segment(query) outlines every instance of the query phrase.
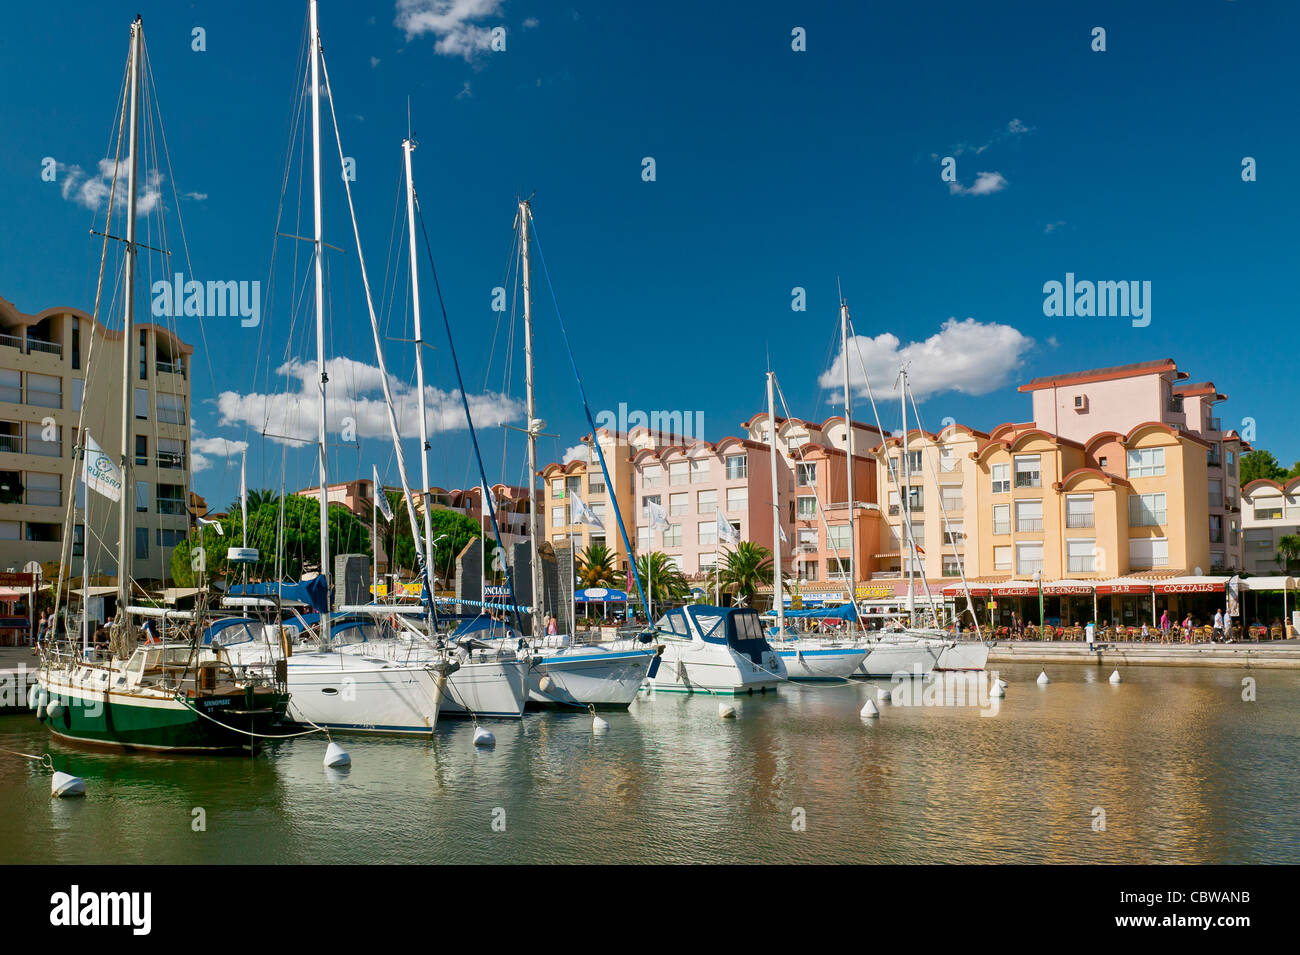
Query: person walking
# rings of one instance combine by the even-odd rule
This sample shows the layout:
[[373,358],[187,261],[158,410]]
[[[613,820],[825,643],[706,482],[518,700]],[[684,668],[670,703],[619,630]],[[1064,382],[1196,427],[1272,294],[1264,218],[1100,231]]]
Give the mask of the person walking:
[[1161,633],[1161,643],[1165,644],[1168,639],[1170,623],[1167,607],[1162,613],[1160,618],[1159,625]]
[[1224,617],[1221,609],[1216,609],[1213,626],[1213,632],[1212,636],[1215,641],[1222,639],[1224,624]]
[[1183,622],[1184,641],[1189,645],[1191,645],[1193,641],[1192,636],[1192,629],[1193,625],[1191,616],[1189,612]]

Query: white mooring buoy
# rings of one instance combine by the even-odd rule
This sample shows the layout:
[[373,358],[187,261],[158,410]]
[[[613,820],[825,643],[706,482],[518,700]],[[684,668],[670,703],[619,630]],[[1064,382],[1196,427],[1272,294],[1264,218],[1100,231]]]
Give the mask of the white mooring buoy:
[[1005,687],[1003,681],[999,680],[994,680],[989,691],[989,696],[992,698],[1005,698]]
[[83,779],[67,773],[55,771],[52,778],[51,793],[53,797],[85,796],[85,783]]
[[1109,678],[1109,682],[1114,685],[1123,682],[1117,668],[1112,673]]
[[876,695],[876,700],[881,703],[891,702],[891,691],[884,688],[878,688]]
[[1040,686],[1049,684],[1051,682],[1044,669],[1040,674],[1036,681]]
[[480,726],[475,729],[473,740],[474,745],[480,747],[490,747],[495,745],[495,738],[494,734]]
[[330,740],[323,761],[323,765],[328,768],[341,768],[350,767],[351,763],[350,755],[340,746],[336,743]]
[[877,718],[881,715],[879,709],[873,701],[868,699],[860,711],[860,718],[865,719]]
[[718,716],[723,719],[732,718],[736,718],[737,715],[735,706],[727,703],[718,703]]
[[611,725],[605,720],[598,716],[593,716],[593,721],[592,725],[593,733],[598,734],[606,733],[609,729]]

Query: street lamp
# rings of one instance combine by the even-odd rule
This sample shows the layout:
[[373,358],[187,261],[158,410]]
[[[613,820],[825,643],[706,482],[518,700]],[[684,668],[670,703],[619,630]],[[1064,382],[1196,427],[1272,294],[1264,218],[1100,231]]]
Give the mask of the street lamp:
[[1042,574],[1041,570],[1034,570],[1032,577],[1038,589],[1039,623],[1040,639],[1045,632],[1044,625],[1044,608],[1042,584]]

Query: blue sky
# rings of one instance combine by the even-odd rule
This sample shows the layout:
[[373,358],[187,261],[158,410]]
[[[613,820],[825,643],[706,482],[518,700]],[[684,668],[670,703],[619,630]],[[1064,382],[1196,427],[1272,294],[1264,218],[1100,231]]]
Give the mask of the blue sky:
[[[500,420],[520,422],[522,333],[490,309],[492,289],[504,282],[516,196],[527,194],[594,409],[700,410],[713,440],[764,406],[763,374],[770,356],[794,415],[819,420],[835,412],[839,395],[819,384],[837,356],[836,280],[843,283],[876,390],[888,395],[898,348],[910,356],[928,427],[949,416],[983,430],[1030,414],[1016,384],[1042,374],[1166,357],[1231,396],[1219,409],[1226,423],[1255,419],[1256,441],[1288,464],[1300,457],[1300,438],[1293,429],[1297,176],[1298,79],[1289,40],[1300,27],[1294,3],[911,3],[874,8],[829,4],[599,5],[487,0],[321,2],[321,25],[345,150],[357,163],[354,197],[375,294],[407,282],[404,253],[391,246],[408,95],[416,134],[415,174],[469,391],[479,393],[489,479],[521,482],[524,445]],[[72,167],[91,171],[106,156],[132,16],[142,13],[174,175],[161,186],[169,230],[182,212],[196,279],[269,281],[274,245],[276,297],[258,329],[220,318],[176,320],[176,332],[201,348],[193,367],[193,415],[206,464],[194,486],[219,507],[235,496],[239,477],[210,439],[248,442],[250,485],[279,485],[283,445],[260,435],[255,409],[298,386],[276,369],[315,358],[309,313],[285,308],[286,290],[306,278],[305,246],[273,237],[307,4],[202,3],[23,4],[9,11],[0,50],[9,80],[1,96],[0,293],[26,312],[63,304],[90,308],[98,249],[85,232],[94,215],[66,185]],[[327,151],[326,240],[347,251],[330,257],[330,355],[356,361],[336,383],[362,389],[374,357],[335,155]],[[422,262],[429,384],[438,390],[430,481],[449,487],[476,483],[431,280]],[[558,459],[586,430],[540,269],[536,275],[539,414],[557,436],[541,439],[542,461]],[[1151,281],[1151,324],[1135,328],[1128,318],[1046,318],[1042,285],[1070,272],[1080,279]],[[330,450],[332,475],[396,477],[390,442],[378,433]],[[394,377],[414,379],[403,291],[381,316]],[[314,452],[292,444],[282,456],[290,488],[314,482]],[[281,232],[310,232],[310,202],[299,205],[295,162]],[[477,49],[493,27],[506,28],[505,52]],[[943,156],[956,158],[957,187],[940,180]],[[40,180],[45,156],[60,163],[61,181]],[[807,289],[807,312],[791,311],[793,287]],[[1244,156],[1257,159],[1258,181],[1242,182]],[[807,51],[791,50],[792,28],[806,28]],[[207,51],[191,50],[193,27],[205,28]],[[1106,29],[1106,52],[1090,49],[1096,26]],[[656,181],[642,181],[645,156],[656,160]],[[899,423],[892,398],[883,423]]]

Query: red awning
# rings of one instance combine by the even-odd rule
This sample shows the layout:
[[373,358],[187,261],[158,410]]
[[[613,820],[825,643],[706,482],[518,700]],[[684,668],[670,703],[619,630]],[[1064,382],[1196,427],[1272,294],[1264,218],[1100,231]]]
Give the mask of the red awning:
[[1111,584],[1099,585],[1096,589],[1097,595],[1150,595],[1152,584],[1134,583]]
[[992,588],[993,595],[998,596],[1038,596],[1039,590],[1035,585],[1012,584],[1006,585],[997,585]]
[[962,596],[968,591],[972,597],[985,597],[989,596],[991,592],[991,588],[987,585],[972,584],[966,587],[960,585],[952,586],[948,586],[943,589],[943,596],[950,597]]
[[1058,596],[1093,596],[1094,588],[1091,583],[1078,581],[1057,581],[1044,584],[1043,591],[1045,595]]
[[1225,591],[1225,584],[1220,581],[1171,581],[1156,584],[1156,592],[1164,594],[1195,593],[1221,593]]

